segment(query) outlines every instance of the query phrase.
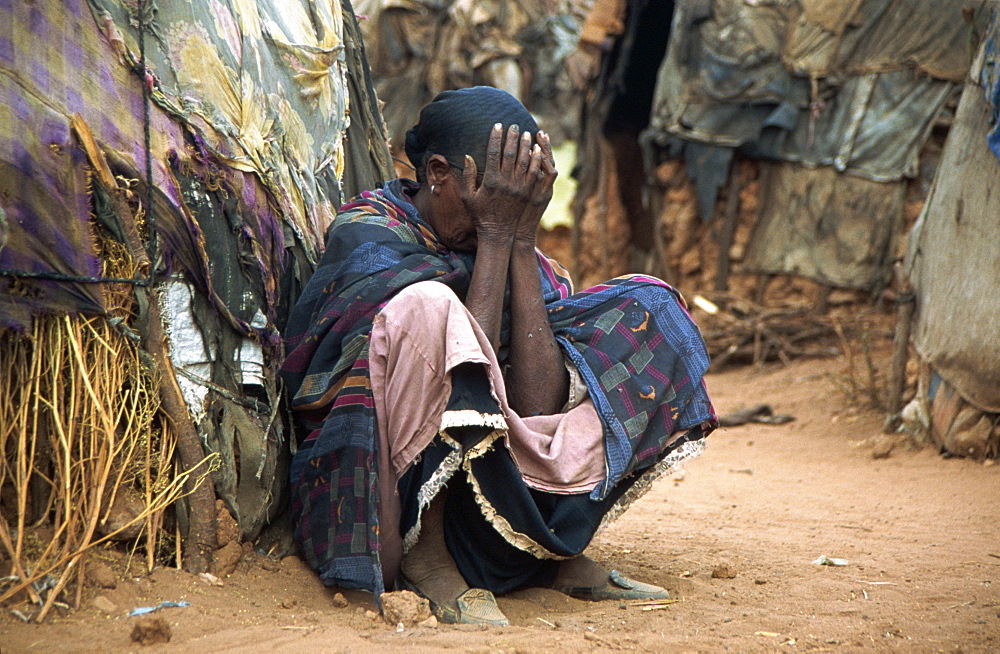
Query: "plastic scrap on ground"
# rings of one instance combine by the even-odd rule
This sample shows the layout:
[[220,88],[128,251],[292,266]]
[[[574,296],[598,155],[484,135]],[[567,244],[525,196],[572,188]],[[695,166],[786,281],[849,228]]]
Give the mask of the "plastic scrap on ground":
[[169,601],[162,601],[159,605],[146,607],[140,607],[133,610],[127,615],[132,616],[136,616],[151,613],[162,608],[183,608],[191,605],[190,602],[184,601],[177,602]]

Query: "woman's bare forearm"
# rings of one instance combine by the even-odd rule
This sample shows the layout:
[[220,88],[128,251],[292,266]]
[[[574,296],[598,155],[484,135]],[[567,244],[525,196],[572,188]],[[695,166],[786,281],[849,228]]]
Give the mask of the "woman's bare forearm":
[[551,330],[542,294],[538,263],[533,241],[514,240],[510,257],[511,306],[511,337],[506,388],[510,407],[522,416],[556,413],[563,407],[566,401],[569,381],[562,353]]
[[534,238],[538,223],[552,194],[552,186],[557,175],[548,136],[539,132],[539,144],[532,145],[532,135],[521,133],[515,124],[508,128],[505,145],[501,148],[502,126],[498,123],[491,132],[483,181],[477,185],[475,160],[467,155],[462,180],[462,200],[476,227],[477,243],[476,263],[465,304],[486,334],[494,350],[498,354],[505,288],[509,279],[511,298],[511,332],[506,384],[510,407],[523,416],[557,412],[565,403],[568,390],[568,377],[559,348],[549,325],[542,294]]
[[478,245],[476,261],[465,304],[487,336],[495,354],[498,354],[505,287],[508,274],[512,236],[481,237]]

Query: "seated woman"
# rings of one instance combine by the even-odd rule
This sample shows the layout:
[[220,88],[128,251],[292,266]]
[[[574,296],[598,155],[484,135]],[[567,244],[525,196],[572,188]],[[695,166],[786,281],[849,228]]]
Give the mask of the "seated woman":
[[582,554],[601,525],[617,516],[667,468],[698,453],[717,420],[701,379],[709,363],[702,339],[677,292],[660,280],[642,275],[625,276],[575,294],[564,270],[535,249],[535,233],[556,176],[549,140],[518,100],[498,89],[479,87],[442,93],[423,109],[405,144],[418,180],[396,179],[342,207],[329,232],[326,252],[289,318],[284,374],[298,415],[309,433],[294,455],[291,472],[293,518],[302,553],[326,583],[381,592],[387,587],[408,588],[428,598],[437,617],[446,622],[507,624],[492,595],[527,586],[545,586],[591,600],[666,597],[665,590],[607,571]]

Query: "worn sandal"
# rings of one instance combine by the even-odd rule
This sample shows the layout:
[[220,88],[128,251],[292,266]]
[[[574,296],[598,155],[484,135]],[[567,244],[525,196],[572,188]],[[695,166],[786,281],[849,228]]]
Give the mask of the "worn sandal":
[[578,599],[590,601],[619,600],[646,600],[669,599],[669,593],[663,588],[655,585],[643,583],[627,578],[616,570],[612,570],[609,575],[609,581],[600,586],[586,587],[579,586],[556,588],[560,592]]
[[429,601],[431,610],[440,622],[447,624],[483,624],[497,626],[509,626],[509,621],[500,609],[492,592],[484,589],[472,588],[468,589],[456,598],[457,609],[441,605],[426,597],[412,581],[400,573],[397,577],[396,587],[413,592]]

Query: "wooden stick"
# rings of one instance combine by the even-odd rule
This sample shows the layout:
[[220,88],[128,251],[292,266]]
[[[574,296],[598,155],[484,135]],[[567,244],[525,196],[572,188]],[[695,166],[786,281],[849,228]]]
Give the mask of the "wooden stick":
[[757,284],[754,291],[754,302],[758,304],[763,304],[768,287],[775,276],[774,274],[765,274],[758,275]]
[[75,595],[74,606],[75,610],[81,607],[83,590],[85,583],[86,559],[85,557],[81,562],[78,571],[77,587]]
[[[24,581],[29,577],[22,566],[22,561],[20,557],[11,558],[12,570],[17,577],[22,581],[31,601],[36,604],[41,602],[40,597],[31,584]],[[11,554],[14,552],[14,546],[12,542],[7,528],[6,519],[0,522],[0,539]],[[5,598],[17,592],[12,589],[3,595]]]
[[915,299],[914,292],[909,280],[903,271],[901,264],[897,262],[893,268],[897,287],[897,320],[894,338],[889,387],[888,411],[889,417],[885,425],[886,434],[895,431],[900,421],[899,414],[902,409],[902,398],[906,383],[906,369],[908,357],[912,318],[915,310]]
[[[172,362],[166,352],[165,337],[157,299],[151,296],[149,303],[148,335],[145,340],[146,348],[153,357],[160,372],[160,397],[163,410],[170,420],[175,433],[183,472],[191,472],[204,461],[204,450],[173,370]],[[216,499],[211,480],[206,483],[200,483],[192,476],[186,480],[186,489],[188,493],[189,527],[184,543],[185,570],[197,574],[211,571],[213,566],[213,554],[216,543]]]
[[[114,460],[116,449],[114,440],[116,428],[107,412],[95,387],[96,379],[92,380],[89,376],[80,339],[79,326],[74,324],[73,318],[67,315],[63,320],[66,331],[70,336],[67,340],[73,355],[73,359],[79,367],[85,390],[91,401],[89,406],[98,410],[104,428],[102,442],[97,445],[91,444],[90,452],[98,451],[97,461],[93,468],[96,473],[96,483],[90,490],[90,508],[81,516],[86,525],[82,541],[78,544],[67,542],[65,550],[78,549],[78,553],[71,558],[55,586],[50,592],[40,611],[34,619],[38,622],[42,622],[67,584],[76,566],[81,564],[97,526],[100,515],[100,505]],[[96,437],[97,430],[92,429],[89,434],[91,439]],[[72,536],[76,530],[69,530],[68,535]],[[77,516],[78,512],[74,510],[73,515]],[[73,442],[72,436],[67,442]],[[76,415],[74,410],[69,415]],[[73,497],[72,493],[67,499]]]
[[[79,557],[90,548],[110,540],[115,535],[134,523],[145,519],[146,513],[154,511],[162,511],[168,506],[184,495],[179,488],[186,485],[192,475],[181,472],[162,492],[158,504],[153,507],[148,507],[142,515],[138,516],[119,529],[96,540],[88,540],[76,550],[71,550],[69,546],[63,548],[64,555],[53,563],[48,564],[43,568],[36,566],[31,576],[27,576],[0,595],[0,604],[23,590],[29,587],[32,582],[52,572],[69,561],[66,570],[67,576]],[[209,473],[205,472],[201,476],[196,478],[195,486],[199,485],[209,479]],[[207,457],[201,464],[206,465],[208,461]],[[67,522],[60,527],[65,531]],[[46,558],[47,553],[38,560]],[[0,520],[0,527],[5,526]],[[182,540],[178,536],[178,544]]]
[[[168,356],[157,294],[151,289],[146,290],[136,287],[136,293],[146,292],[149,311],[148,333],[144,335],[144,344],[157,366],[159,373],[159,389],[162,409],[173,424],[177,440],[177,448],[184,472],[193,472],[204,459],[204,450],[175,375],[171,360]],[[186,489],[189,494],[189,530],[184,542],[186,570],[193,573],[209,572],[212,568],[216,537],[215,491],[211,483],[198,483],[192,473],[186,480]],[[106,189],[110,195],[127,240],[127,245],[140,270],[153,265],[139,237],[134,215],[115,184]],[[96,145],[85,122],[75,115],[72,124],[99,176],[106,181],[111,169],[104,154]]]

